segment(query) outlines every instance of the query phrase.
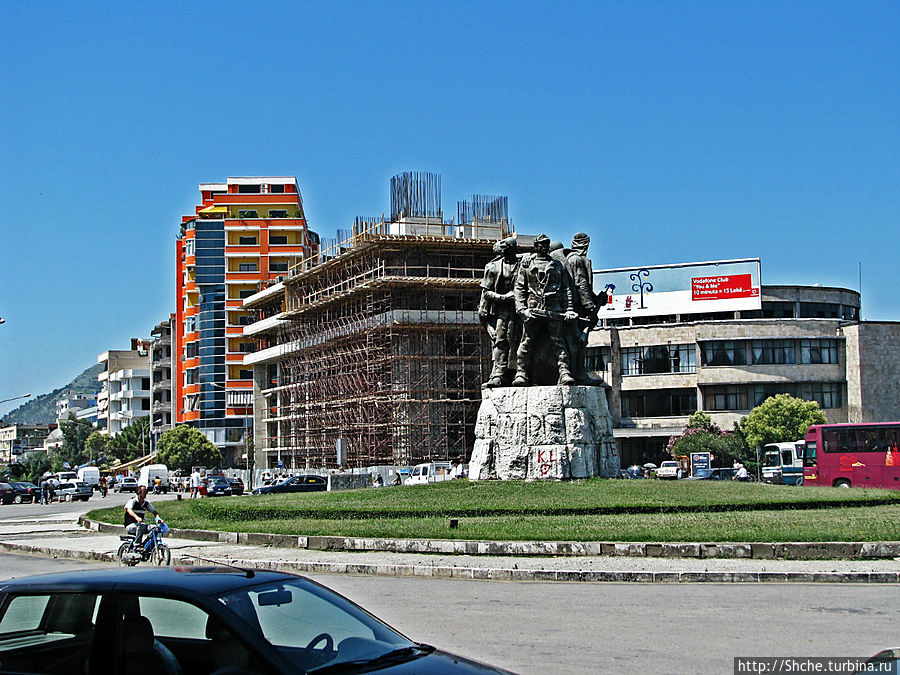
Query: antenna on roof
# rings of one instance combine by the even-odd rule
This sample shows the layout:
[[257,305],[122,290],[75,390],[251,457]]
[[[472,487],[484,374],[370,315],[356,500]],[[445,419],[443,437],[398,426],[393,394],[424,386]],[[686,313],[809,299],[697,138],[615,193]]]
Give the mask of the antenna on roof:
[[182,554],[182,557],[194,559],[237,570],[246,574],[247,578],[255,578],[255,572],[253,569],[241,567],[227,562],[218,561],[189,554]]

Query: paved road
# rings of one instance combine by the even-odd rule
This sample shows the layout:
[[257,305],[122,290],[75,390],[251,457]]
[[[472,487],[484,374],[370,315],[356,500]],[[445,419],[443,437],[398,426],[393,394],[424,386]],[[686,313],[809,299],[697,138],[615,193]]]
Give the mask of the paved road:
[[[34,504],[16,504],[0,505],[0,522],[14,520],[24,517],[33,518],[37,514],[45,515],[62,514],[80,514],[95,509],[117,506],[123,506],[129,499],[133,497],[135,493],[114,493],[110,492],[106,498],[101,497],[97,492],[86,502],[54,502],[48,505]],[[158,501],[176,499],[175,493],[165,495],[149,495],[151,503]]]
[[[316,580],[348,596],[410,637],[523,673],[595,673],[601,670],[618,673],[732,673],[734,656],[869,656],[886,647],[900,647],[898,586],[813,584],[686,584],[670,585],[515,582],[500,582],[335,575],[312,575]],[[100,564],[0,553],[0,577],[74,569]]]

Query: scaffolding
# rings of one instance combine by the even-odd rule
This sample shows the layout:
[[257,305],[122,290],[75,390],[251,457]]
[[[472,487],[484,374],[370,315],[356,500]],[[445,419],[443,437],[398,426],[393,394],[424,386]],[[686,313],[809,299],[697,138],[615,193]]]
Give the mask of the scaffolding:
[[264,443],[269,465],[297,470],[389,464],[406,465],[435,460],[467,461],[471,453],[482,378],[490,369],[489,341],[477,313],[484,264],[492,258],[493,239],[508,235],[508,225],[493,223],[490,237],[461,237],[459,231],[448,234],[410,233],[424,224],[419,220],[391,223],[373,220],[356,222],[349,238],[322,250],[316,261],[303,261],[286,280],[283,319],[272,342],[280,345],[285,353],[262,387]]

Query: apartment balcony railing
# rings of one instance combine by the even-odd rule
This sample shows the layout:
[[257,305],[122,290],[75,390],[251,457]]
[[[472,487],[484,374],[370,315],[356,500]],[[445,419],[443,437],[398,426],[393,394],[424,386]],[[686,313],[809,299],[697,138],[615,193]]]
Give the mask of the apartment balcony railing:
[[151,392],[155,392],[169,390],[171,389],[172,383],[171,379],[162,379],[164,380],[154,381],[151,388]]

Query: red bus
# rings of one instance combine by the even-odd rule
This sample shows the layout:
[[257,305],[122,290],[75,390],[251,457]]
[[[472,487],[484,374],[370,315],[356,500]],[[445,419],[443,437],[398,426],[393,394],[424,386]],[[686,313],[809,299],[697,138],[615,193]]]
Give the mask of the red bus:
[[814,425],[808,428],[804,453],[803,484],[815,486],[854,487],[900,489],[900,422],[883,423]]

